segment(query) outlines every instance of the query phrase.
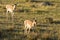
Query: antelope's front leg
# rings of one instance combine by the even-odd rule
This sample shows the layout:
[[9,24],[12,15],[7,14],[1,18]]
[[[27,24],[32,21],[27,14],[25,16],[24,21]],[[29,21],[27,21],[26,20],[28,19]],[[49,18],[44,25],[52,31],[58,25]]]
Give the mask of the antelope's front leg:
[[27,27],[25,25],[24,32],[25,33],[27,33]]

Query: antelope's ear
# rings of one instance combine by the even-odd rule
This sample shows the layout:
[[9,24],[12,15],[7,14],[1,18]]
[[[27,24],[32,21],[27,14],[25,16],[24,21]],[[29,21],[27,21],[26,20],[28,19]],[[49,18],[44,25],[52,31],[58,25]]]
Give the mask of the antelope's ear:
[[16,3],[13,5],[18,5]]
[[33,18],[33,20],[36,20],[36,18]]
[[15,5],[19,4],[18,3],[18,2],[14,4]]
[[34,21],[37,22],[37,20]]
[[33,18],[33,20],[37,21],[36,18]]

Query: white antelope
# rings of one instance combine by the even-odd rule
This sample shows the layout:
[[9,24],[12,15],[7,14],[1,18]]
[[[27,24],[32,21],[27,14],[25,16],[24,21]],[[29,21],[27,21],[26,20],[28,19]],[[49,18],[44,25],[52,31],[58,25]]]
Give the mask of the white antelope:
[[28,32],[29,33],[31,28],[35,26],[36,25],[36,21],[34,19],[33,21],[29,20],[25,20],[24,23],[25,28],[24,29],[26,30],[23,30],[27,33]]

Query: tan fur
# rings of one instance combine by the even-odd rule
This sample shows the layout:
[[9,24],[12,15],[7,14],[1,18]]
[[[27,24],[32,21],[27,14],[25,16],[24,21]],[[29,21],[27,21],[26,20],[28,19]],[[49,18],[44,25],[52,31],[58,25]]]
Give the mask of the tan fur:
[[[15,5],[11,4],[7,4],[6,7],[6,12],[7,10],[6,15],[8,17],[8,12],[10,12],[12,16],[12,21],[13,19],[14,12],[13,12],[15,8]],[[7,18],[7,19],[8,19],[9,18]]]
[[31,28],[35,26],[34,25],[37,23],[35,21],[27,20],[25,20],[24,23],[25,28],[25,32],[27,32],[27,30],[29,30],[28,33],[29,33]]
[[8,11],[12,13],[15,8],[15,5],[6,5],[6,7],[7,13]]

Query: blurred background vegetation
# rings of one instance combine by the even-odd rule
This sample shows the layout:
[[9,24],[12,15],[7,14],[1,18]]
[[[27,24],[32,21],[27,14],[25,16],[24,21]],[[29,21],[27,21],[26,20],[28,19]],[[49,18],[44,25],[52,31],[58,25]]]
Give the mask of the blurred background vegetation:
[[[0,39],[3,40],[60,40],[60,0],[0,0]],[[24,26],[23,21],[27,19],[32,20],[34,19],[32,18],[36,18],[37,22],[37,26],[31,29],[31,32],[28,34],[24,34]],[[18,3],[15,10],[14,11],[14,18],[13,16],[14,21],[12,21],[12,18],[10,13],[8,13],[8,20],[6,14],[6,10],[5,5],[8,4],[16,4],[14,3]],[[55,5],[51,6],[46,6],[40,4],[45,2],[51,2]]]

